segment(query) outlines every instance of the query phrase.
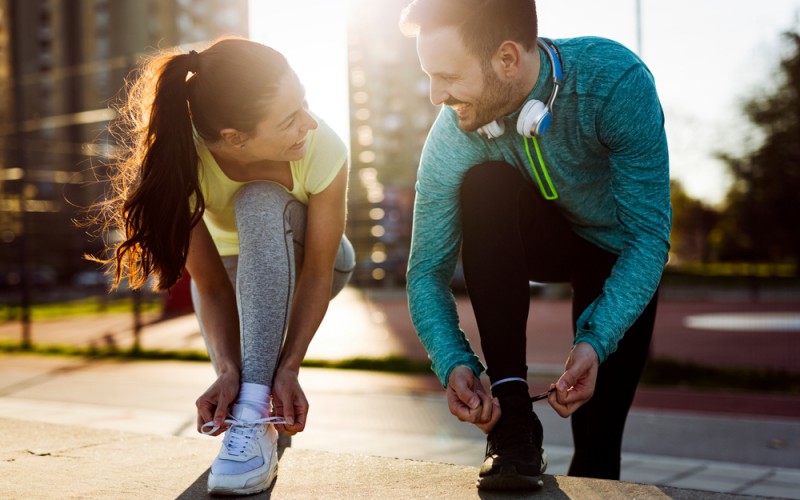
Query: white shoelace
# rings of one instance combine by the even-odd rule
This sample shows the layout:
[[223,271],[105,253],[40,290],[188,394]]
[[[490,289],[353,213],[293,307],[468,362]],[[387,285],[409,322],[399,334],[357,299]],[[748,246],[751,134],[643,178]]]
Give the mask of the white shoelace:
[[[257,426],[265,424],[286,424],[284,417],[275,416],[267,417],[251,421],[241,421],[230,415],[229,418],[225,419],[224,423],[230,424],[229,427],[225,446],[229,454],[240,456],[251,453],[250,450],[253,442],[252,435]],[[201,433],[208,435],[215,433],[221,427],[214,425],[213,421],[204,423],[201,427]]]

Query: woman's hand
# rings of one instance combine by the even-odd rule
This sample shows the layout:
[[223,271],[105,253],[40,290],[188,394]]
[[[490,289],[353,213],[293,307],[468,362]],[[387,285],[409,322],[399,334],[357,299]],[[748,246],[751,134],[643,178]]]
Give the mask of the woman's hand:
[[198,432],[202,432],[201,428],[205,423],[213,421],[217,430],[209,435],[217,435],[227,430],[223,426],[232,405],[236,400],[240,385],[239,372],[231,370],[221,373],[213,384],[197,399],[196,404],[198,413],[197,422],[197,426]]
[[274,380],[272,390],[273,403],[275,415],[285,418],[286,424],[275,425],[279,431],[292,435],[302,431],[305,427],[309,406],[308,401],[299,383],[297,370],[279,367]]

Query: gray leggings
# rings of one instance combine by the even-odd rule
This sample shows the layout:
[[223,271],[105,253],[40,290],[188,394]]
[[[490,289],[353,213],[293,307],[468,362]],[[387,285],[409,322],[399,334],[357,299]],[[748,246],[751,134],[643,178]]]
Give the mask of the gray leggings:
[[[223,263],[236,292],[240,327],[240,339],[242,354],[242,372],[241,381],[271,386],[287,327],[297,274],[303,263],[307,208],[287,192],[281,185],[272,182],[260,181],[248,183],[239,190],[235,202],[236,223],[239,240],[239,256],[222,256]],[[354,249],[343,235],[335,262],[331,298],[338,294],[349,280],[355,266]],[[192,297],[202,333],[208,347],[208,340],[200,318],[197,287],[192,283]],[[208,351],[216,370],[213,353],[209,347]]]

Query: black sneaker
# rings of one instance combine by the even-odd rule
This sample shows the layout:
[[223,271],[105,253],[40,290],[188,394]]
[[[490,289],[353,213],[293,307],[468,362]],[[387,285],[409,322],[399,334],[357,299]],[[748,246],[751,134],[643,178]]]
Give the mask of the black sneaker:
[[530,399],[526,397],[500,398],[502,414],[496,425],[489,433],[487,439],[486,458],[480,470],[477,488],[484,490],[525,490],[540,489],[543,485],[541,475],[546,470],[547,462],[542,446],[543,438],[543,429],[540,421],[533,411]]

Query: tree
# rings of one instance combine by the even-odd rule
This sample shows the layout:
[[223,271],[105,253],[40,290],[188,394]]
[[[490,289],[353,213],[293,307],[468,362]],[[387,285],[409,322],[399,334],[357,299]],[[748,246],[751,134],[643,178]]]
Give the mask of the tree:
[[711,248],[709,244],[709,234],[717,223],[719,218],[718,212],[706,204],[688,195],[679,181],[672,179],[671,183],[671,200],[673,212],[673,219],[671,237],[671,258],[675,263],[696,262],[701,262],[705,263],[711,261]]
[[739,157],[722,153],[718,156],[726,163],[734,178],[734,182],[726,197],[726,209],[715,232],[719,245],[719,259],[724,260],[738,260],[800,263],[800,231],[797,224],[800,217],[800,96],[800,32],[784,33],[788,49],[787,54],[780,62],[775,91],[750,99],[744,106],[744,113],[763,135],[763,141],[753,150]]

